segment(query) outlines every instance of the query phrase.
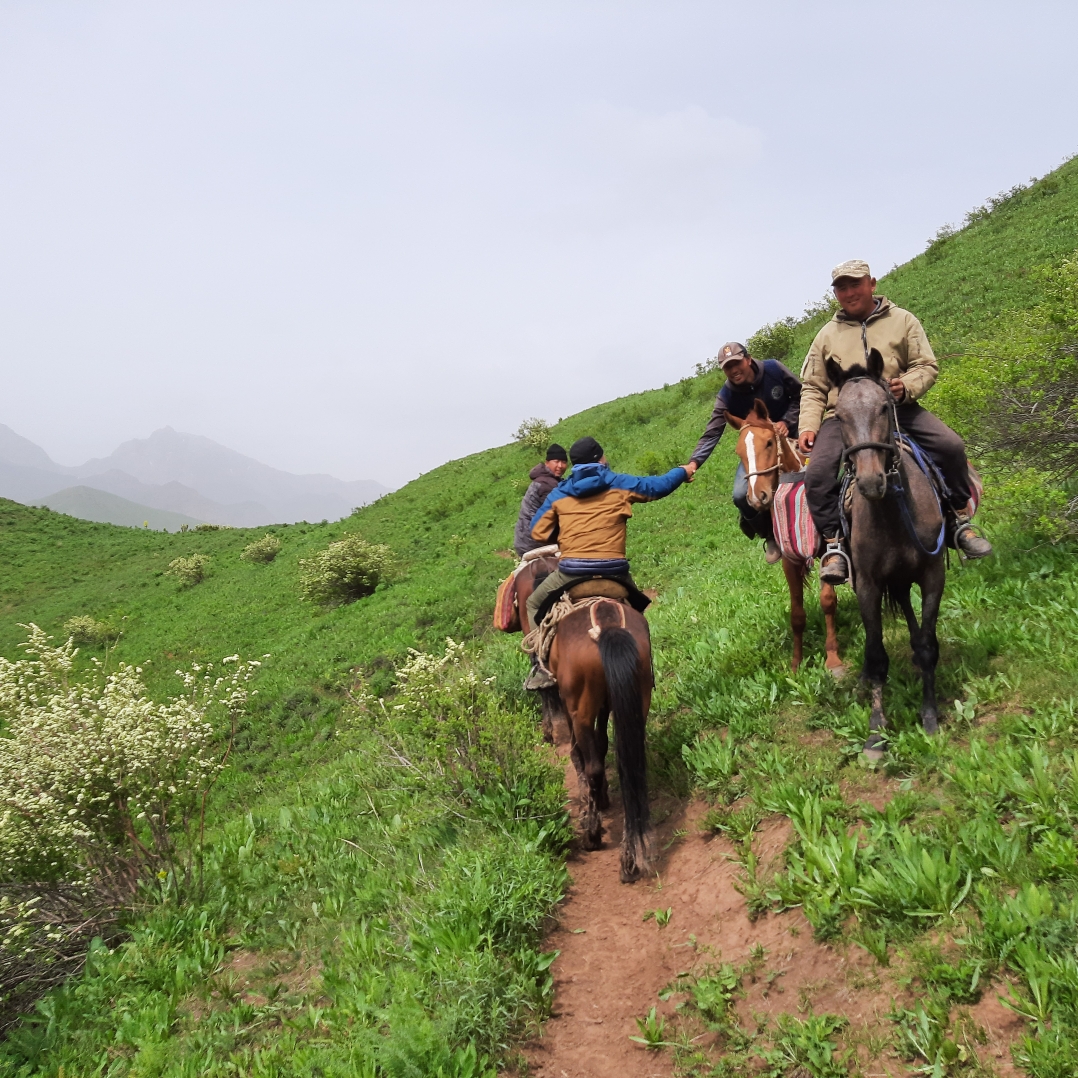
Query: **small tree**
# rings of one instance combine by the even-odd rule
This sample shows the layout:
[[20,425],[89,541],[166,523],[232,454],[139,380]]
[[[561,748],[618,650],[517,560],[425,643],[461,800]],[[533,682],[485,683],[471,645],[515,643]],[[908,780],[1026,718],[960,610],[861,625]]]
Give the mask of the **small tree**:
[[301,560],[300,588],[304,599],[318,603],[326,604],[351,602],[370,594],[385,577],[392,564],[392,555],[389,547],[382,544],[371,544],[357,535],[350,535],[333,543],[312,558]]
[[514,435],[515,441],[535,450],[539,454],[543,454],[551,441],[551,428],[545,421],[539,418],[531,418],[523,421]]
[[267,563],[272,562],[281,550],[281,542],[275,535],[269,534],[247,545],[241,553],[241,559],[257,563]]
[[210,560],[208,556],[196,553],[188,557],[179,557],[170,562],[166,573],[178,579],[185,586],[192,586],[198,584],[205,578]]
[[793,349],[795,330],[799,321],[791,316],[760,328],[745,344],[749,354],[759,359],[773,359],[786,360]]

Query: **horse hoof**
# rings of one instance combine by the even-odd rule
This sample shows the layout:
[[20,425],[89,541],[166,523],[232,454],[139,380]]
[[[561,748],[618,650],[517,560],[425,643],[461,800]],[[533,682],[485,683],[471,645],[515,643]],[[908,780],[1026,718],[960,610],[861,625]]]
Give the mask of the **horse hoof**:
[[843,664],[833,667],[827,667],[828,671],[833,678],[837,681],[843,680],[846,676],[848,672],[848,668]]
[[870,734],[864,745],[862,752],[864,757],[871,762],[877,762],[883,759],[886,754],[886,740],[879,732],[874,730]]
[[602,831],[594,834],[584,833],[581,837],[582,848],[589,851],[594,851],[602,848]]
[[925,734],[931,736],[937,734],[939,729],[938,717],[933,715],[928,716],[922,716],[922,726]]

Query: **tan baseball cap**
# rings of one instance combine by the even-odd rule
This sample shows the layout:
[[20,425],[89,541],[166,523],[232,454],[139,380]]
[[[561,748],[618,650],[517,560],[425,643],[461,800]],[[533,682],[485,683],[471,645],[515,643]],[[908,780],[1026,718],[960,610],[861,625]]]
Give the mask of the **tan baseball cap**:
[[728,342],[721,348],[718,358],[720,367],[725,367],[729,362],[737,360],[748,354],[744,345],[738,342]]
[[831,273],[832,283],[843,277],[858,278],[871,277],[871,272],[868,263],[862,260],[855,259],[844,262],[834,267]]

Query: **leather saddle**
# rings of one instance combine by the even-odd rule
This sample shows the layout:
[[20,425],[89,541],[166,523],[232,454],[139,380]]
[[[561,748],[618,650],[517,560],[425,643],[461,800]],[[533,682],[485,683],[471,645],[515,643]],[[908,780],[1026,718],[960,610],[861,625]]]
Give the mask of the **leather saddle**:
[[598,577],[580,581],[567,589],[567,593],[570,599],[574,601],[592,597],[601,597],[625,602],[629,597],[629,590],[623,584],[611,579]]

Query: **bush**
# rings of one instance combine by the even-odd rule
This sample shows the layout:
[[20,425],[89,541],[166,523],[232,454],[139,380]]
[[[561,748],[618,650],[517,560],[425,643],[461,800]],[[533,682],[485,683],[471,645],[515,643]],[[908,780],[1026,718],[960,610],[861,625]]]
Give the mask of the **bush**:
[[771,324],[764,325],[746,341],[746,347],[750,355],[758,359],[770,358],[784,360],[788,358],[793,348],[795,340],[795,331],[799,323],[797,319],[791,316]]
[[86,646],[99,646],[113,640],[119,635],[115,628],[107,622],[99,621],[88,615],[80,615],[68,619],[63,626],[63,630],[75,645]]
[[179,579],[183,586],[192,586],[199,583],[205,578],[210,560],[208,556],[196,553],[188,557],[179,557],[170,562],[166,573]]
[[51,966],[66,970],[82,961],[89,940],[116,922],[116,910],[134,897],[141,882],[155,875],[175,886],[190,884],[201,837],[201,817],[206,795],[222,769],[228,752],[212,719],[218,714],[233,726],[249,695],[245,685],[260,664],[228,657],[217,674],[211,664],[183,673],[183,694],[160,705],[149,698],[139,668],[122,663],[114,673],[104,674],[98,663],[82,684],[70,680],[76,651],[72,640],[53,648],[43,631],[31,623],[25,657],[14,662],[0,657],[0,715],[7,735],[0,739],[0,982],[6,991],[0,1005],[10,1004],[13,989],[43,980]]
[[551,427],[544,420],[537,418],[532,418],[523,421],[514,435],[515,441],[535,450],[539,454],[544,454],[552,438]]
[[371,594],[386,575],[391,565],[392,555],[388,546],[370,543],[356,535],[350,535],[329,545],[327,549],[308,559],[301,560],[300,588],[304,599],[318,603],[326,604],[350,602]]
[[275,535],[269,534],[244,547],[240,557],[244,560],[257,563],[267,563],[272,562],[281,550],[281,542]]

